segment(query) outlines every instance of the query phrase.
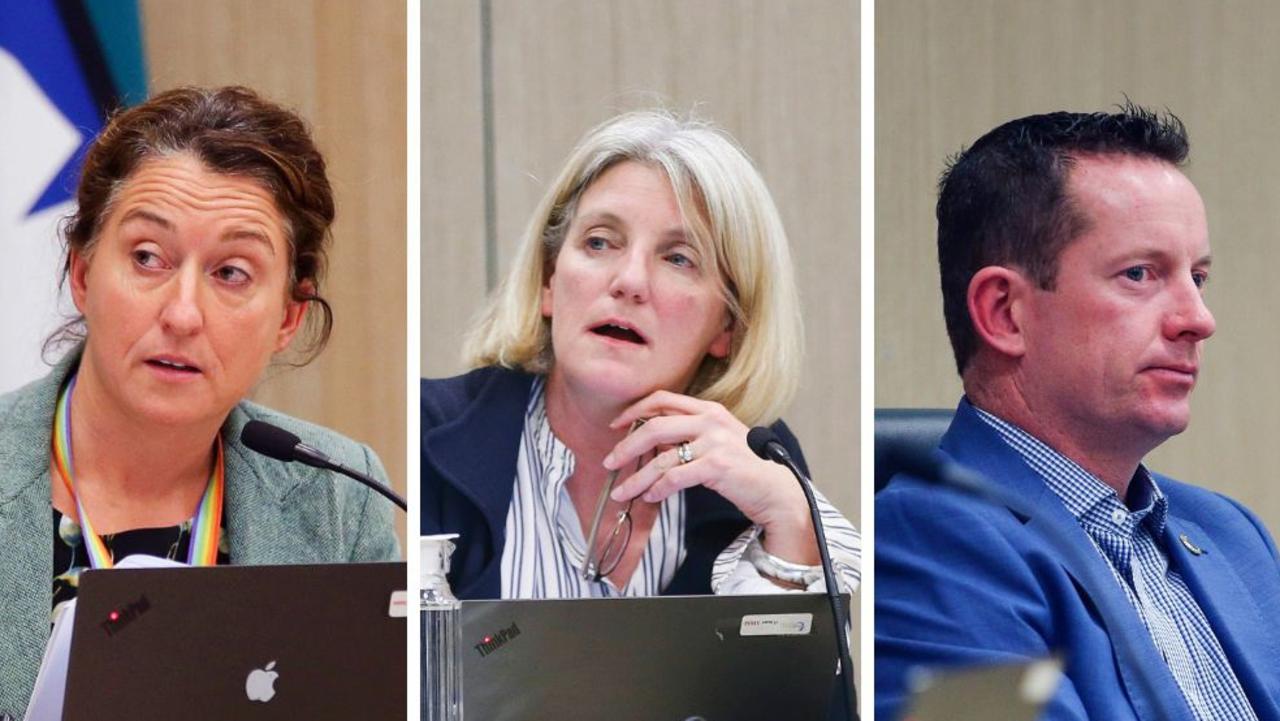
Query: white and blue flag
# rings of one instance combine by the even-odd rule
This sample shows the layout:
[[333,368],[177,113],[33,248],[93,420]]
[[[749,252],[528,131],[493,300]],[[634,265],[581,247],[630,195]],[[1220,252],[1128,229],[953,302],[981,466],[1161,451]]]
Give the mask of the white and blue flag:
[[57,223],[74,209],[75,186],[84,152],[112,109],[145,99],[146,79],[141,47],[139,18],[136,0],[0,0],[0,394],[48,372],[41,353],[45,338],[75,311],[69,301],[59,295],[61,249]]

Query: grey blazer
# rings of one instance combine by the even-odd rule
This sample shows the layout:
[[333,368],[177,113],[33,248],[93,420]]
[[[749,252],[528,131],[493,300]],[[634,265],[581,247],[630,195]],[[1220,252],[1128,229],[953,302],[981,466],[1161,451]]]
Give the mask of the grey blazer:
[[[279,564],[398,560],[399,548],[393,525],[391,504],[361,485],[330,473],[293,463],[288,465],[256,454],[238,443],[241,429],[250,419],[260,419],[286,428],[339,461],[386,482],[385,472],[373,450],[325,429],[243,401],[233,409],[223,426],[225,469],[224,524],[232,564]],[[0,397],[0,716],[23,717],[50,628],[53,538],[50,466],[52,422],[59,387],[79,360],[80,350],[69,353],[47,377]]]

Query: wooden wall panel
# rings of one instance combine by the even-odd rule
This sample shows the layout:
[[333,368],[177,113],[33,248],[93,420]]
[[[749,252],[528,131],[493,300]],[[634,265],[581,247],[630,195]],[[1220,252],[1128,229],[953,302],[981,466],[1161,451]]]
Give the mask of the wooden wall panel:
[[1280,257],[1274,229],[1280,225],[1280,125],[1274,120],[1280,110],[1280,49],[1273,40],[1280,29],[1280,6],[1259,0],[1224,3],[1154,0],[1056,2],[1052,0],[984,0],[962,3],[943,0],[877,2],[876,193],[876,405],[881,406],[953,406],[961,393],[942,321],[934,241],[935,183],[947,157],[1002,121],[1039,111],[1107,109],[1127,97],[1153,108],[1170,108],[1186,122],[1193,143],[1188,174],[1206,201],[1214,259],[1213,278],[1205,296],[1218,321],[1217,333],[1207,343],[1190,429],[1152,454],[1148,464],[1159,470],[1234,496],[1259,512],[1274,531],[1280,529],[1280,495],[1270,489],[1280,471],[1280,459],[1270,452],[1280,431],[1280,388],[1275,381],[1274,360],[1280,353],[1280,327],[1268,322],[1280,305],[1280,285],[1270,276]]
[[351,3],[340,0],[219,0],[215,2],[142,1],[144,32],[153,92],[182,84],[216,85],[244,84],[299,112],[311,123],[315,138],[327,161],[338,207],[325,294],[335,309],[336,322],[330,346],[313,364],[301,369],[274,367],[254,394],[254,399],[280,410],[332,428],[371,445],[377,451],[399,491],[405,492],[406,344],[406,88],[405,5],[397,0]]
[[480,3],[450,1],[425,3],[422,11],[421,92],[422,101],[421,266],[422,289],[421,330],[421,366],[424,377],[438,377],[456,374],[461,369],[460,347],[471,316],[480,308],[486,296],[485,205],[481,71],[481,30]]

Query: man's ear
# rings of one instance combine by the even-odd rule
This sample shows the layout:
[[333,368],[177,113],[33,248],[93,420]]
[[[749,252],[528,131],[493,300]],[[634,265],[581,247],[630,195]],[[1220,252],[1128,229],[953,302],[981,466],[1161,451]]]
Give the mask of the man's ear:
[[967,294],[967,305],[970,318],[977,334],[985,345],[1004,355],[1015,358],[1021,357],[1026,351],[1025,326],[1027,303],[1034,288],[1033,284],[1017,270],[1001,266],[988,266],[979,270],[970,281]]

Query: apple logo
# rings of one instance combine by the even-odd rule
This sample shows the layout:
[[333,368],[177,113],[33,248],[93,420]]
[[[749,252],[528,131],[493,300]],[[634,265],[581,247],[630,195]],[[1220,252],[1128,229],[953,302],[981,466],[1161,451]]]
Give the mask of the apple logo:
[[279,675],[274,669],[277,662],[273,660],[261,669],[255,669],[250,672],[245,683],[245,691],[249,700],[259,702],[269,702],[275,694],[274,684]]

